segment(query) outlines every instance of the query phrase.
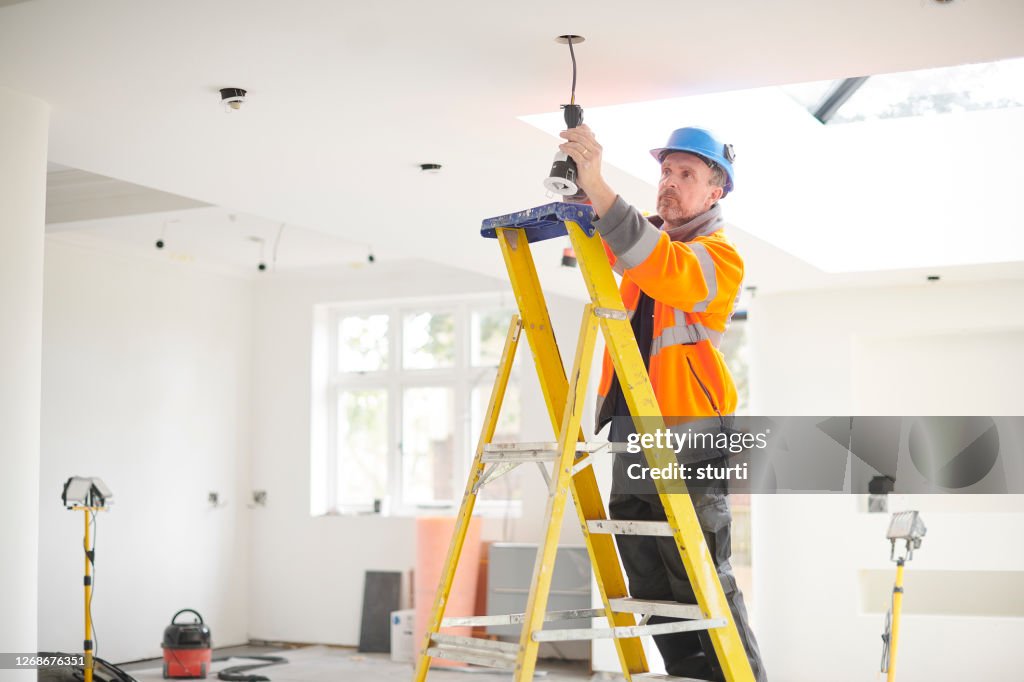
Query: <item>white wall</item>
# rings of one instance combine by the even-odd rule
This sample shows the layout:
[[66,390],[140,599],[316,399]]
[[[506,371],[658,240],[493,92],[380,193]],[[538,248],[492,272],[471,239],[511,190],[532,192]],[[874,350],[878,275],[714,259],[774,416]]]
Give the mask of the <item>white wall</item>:
[[[38,506],[40,397],[39,379],[41,362],[40,341],[42,322],[43,246],[45,202],[45,175],[48,137],[49,110],[46,103],[0,87],[0,212],[0,356],[0,480],[6,488],[0,498],[0,533],[7,551],[0,570],[0,650],[7,652],[36,652],[37,549],[41,544],[34,510]],[[27,680],[36,678],[32,671],[8,671],[4,680]]]
[[[320,276],[278,276],[258,284],[255,330],[254,425],[252,487],[268,490],[268,506],[254,513],[250,554],[250,635],[256,639],[353,645],[358,643],[364,573],[368,570],[408,571],[415,563],[415,524],[412,518],[310,516],[310,423],[313,305],[326,302],[459,295],[489,291],[508,291],[503,272],[494,279],[420,261],[387,263]],[[509,522],[509,535],[504,539],[501,519],[487,519],[483,539],[534,542],[540,538],[546,493],[538,471],[526,477],[523,517]],[[551,428],[523,339],[519,350],[522,360],[523,440],[552,440]],[[583,303],[553,296],[548,302],[564,362],[571,363]],[[575,516],[567,513],[562,542],[577,544],[583,542]]]
[[[750,305],[752,413],[768,415],[916,415],[941,414],[1024,415],[1024,395],[1018,386],[1024,373],[1024,318],[1017,303],[1024,297],[1024,283],[1018,280],[971,283],[942,282],[902,288],[860,289],[758,296]],[[863,593],[863,578],[871,572],[894,572],[884,536],[888,515],[864,513],[863,498],[855,496],[767,495],[752,499],[755,624],[770,679],[790,682],[876,679],[884,614],[866,605],[885,595]],[[1024,531],[1024,503],[1019,496],[935,496],[897,496],[893,507],[920,508],[929,530],[921,549],[907,566],[904,616],[897,672],[904,682],[973,679],[1011,679],[1024,665],[1024,617],[994,617],[985,613],[992,600],[1010,601],[1018,614],[1024,614],[1023,589],[1004,595],[987,594],[986,576],[1008,571],[1012,584],[1024,585],[1024,551],[1017,540]],[[920,590],[915,593],[915,576],[940,576],[951,594],[969,593],[976,615],[914,614],[922,609],[943,613],[943,598],[925,604]]]
[[[99,515],[93,615],[97,626],[98,655],[114,662],[159,656],[163,630],[177,610],[188,606],[199,610],[211,627],[216,647],[247,642],[248,510],[243,503],[249,486],[252,285],[246,279],[205,272],[138,253],[120,254],[87,247],[80,235],[51,235],[46,240],[43,351],[42,453],[40,495],[39,647],[50,650],[78,651],[82,641],[82,513],[65,511],[59,500],[63,482],[72,474],[104,478],[116,497],[112,509]],[[207,503],[208,491],[217,491],[226,505],[213,510]]]

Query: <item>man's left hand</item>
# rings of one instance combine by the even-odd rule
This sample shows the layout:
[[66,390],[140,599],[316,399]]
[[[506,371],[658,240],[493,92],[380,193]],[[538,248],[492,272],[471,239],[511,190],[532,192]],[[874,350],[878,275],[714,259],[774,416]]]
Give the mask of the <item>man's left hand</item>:
[[560,136],[567,141],[558,147],[575,161],[578,171],[577,181],[590,199],[597,213],[602,216],[610,209],[617,195],[605,182],[602,175],[602,158],[603,148],[598,142],[593,132],[586,124],[560,132]]

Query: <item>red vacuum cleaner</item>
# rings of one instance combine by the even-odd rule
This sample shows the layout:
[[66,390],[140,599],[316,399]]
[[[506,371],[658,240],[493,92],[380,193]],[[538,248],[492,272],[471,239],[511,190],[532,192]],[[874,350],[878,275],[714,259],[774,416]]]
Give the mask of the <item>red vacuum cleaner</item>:
[[[192,609],[182,609],[173,616],[171,624],[165,627],[162,646],[164,662],[163,673],[164,679],[205,679],[212,659],[211,634],[209,627],[204,624],[201,614]],[[192,613],[199,620],[189,623],[177,623],[176,618],[185,613]]]

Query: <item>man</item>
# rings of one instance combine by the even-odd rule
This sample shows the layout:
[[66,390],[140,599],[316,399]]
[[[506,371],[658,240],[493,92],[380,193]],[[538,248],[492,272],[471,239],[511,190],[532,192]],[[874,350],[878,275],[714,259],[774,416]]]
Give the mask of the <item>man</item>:
[[[700,418],[718,429],[729,430],[737,401],[734,382],[717,347],[733,311],[743,278],[743,260],[724,234],[719,201],[734,188],[733,150],[702,128],[682,128],[672,133],[666,146],[650,152],[662,166],[657,197],[658,216],[649,220],[615,193],[602,177],[602,148],[589,128],[584,125],[560,133],[566,141],[559,147],[578,164],[578,183],[597,213],[596,226],[605,243],[614,267],[623,277],[620,289],[665,422],[678,425]],[[618,535],[616,539],[633,598],[696,603],[673,537]],[[724,481],[691,492],[691,498],[757,681],[766,681],[758,647],[729,562],[731,518]],[[612,519],[665,521],[665,512],[652,483],[629,478],[629,464],[642,463],[643,455],[616,454],[609,510]],[[721,680],[721,671],[706,632],[654,636],[669,675]],[[611,420],[610,440],[623,443],[634,429],[607,352],[599,391],[598,430]],[[712,450],[681,452],[681,461],[722,463],[724,453]],[[673,619],[652,617],[651,624]]]

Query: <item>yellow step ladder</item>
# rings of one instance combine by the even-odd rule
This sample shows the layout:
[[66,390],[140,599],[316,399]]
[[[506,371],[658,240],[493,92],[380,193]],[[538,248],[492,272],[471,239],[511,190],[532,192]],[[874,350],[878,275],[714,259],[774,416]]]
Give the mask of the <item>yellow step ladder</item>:
[[[415,672],[415,682],[425,682],[433,657],[513,670],[516,682],[533,680],[540,642],[612,637],[626,680],[682,680],[650,673],[639,636],[707,630],[727,682],[753,682],[752,671],[689,496],[680,493],[675,480],[669,495],[661,480],[655,481],[666,514],[667,522],[609,521],[590,461],[595,447],[581,440],[580,421],[598,333],[601,329],[631,414],[640,433],[665,428],[662,417],[600,237],[594,234],[592,207],[583,204],[555,203],[485,220],[480,233],[499,242],[520,312],[512,318],[492,393]],[[443,617],[479,488],[522,463],[538,463],[549,483],[544,540],[538,549],[526,610],[520,615]],[[573,368],[568,378],[557,346],[529,243],[564,235],[568,232],[592,303],[585,305]],[[673,536],[697,599],[697,605],[630,599],[612,535],[620,533]],[[492,444],[492,440],[522,330],[526,332],[557,443]],[[566,503],[571,490],[604,608],[545,613]],[[439,631],[448,626],[522,625],[519,643],[445,634]],[[607,618],[606,628],[544,628],[545,624],[575,618]],[[672,450],[645,450],[650,467],[664,467],[676,461]],[[686,619],[651,625],[646,620],[653,615]]]

